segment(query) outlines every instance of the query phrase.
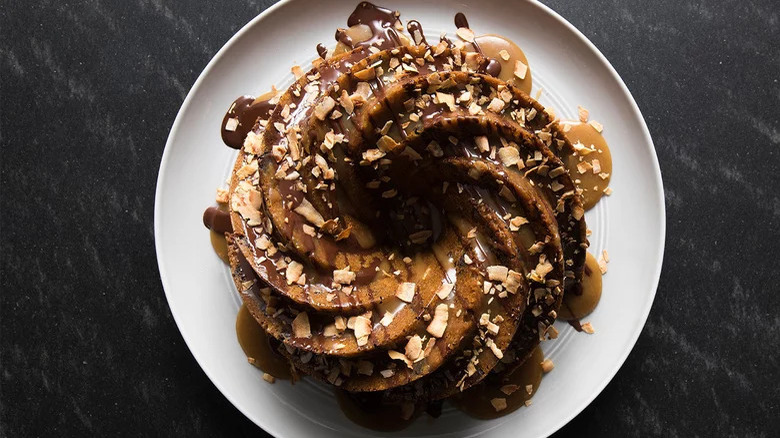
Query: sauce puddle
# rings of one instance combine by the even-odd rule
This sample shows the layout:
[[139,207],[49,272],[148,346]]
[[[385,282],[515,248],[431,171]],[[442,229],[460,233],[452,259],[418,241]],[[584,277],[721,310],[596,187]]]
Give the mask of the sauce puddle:
[[574,153],[568,154],[563,161],[578,188],[582,189],[583,206],[586,211],[592,208],[602,197],[610,182],[612,171],[612,159],[609,147],[602,134],[593,126],[589,123],[563,121],[561,124],[564,135],[575,147]]
[[[563,298],[563,302],[558,312],[558,318],[569,321],[581,319],[591,313],[596,307],[600,301],[602,290],[602,275],[595,257],[591,254],[587,252],[583,272],[581,293],[579,295],[574,293],[566,293]],[[579,324],[577,321],[576,325],[572,324],[576,329]]]
[[292,376],[288,360],[276,352],[275,348],[271,345],[272,341],[250,313],[246,305],[242,305],[238,313],[236,320],[236,334],[240,345],[247,357],[249,363],[277,379],[290,380]]
[[[492,419],[506,415],[525,405],[531,398],[539,387],[543,374],[541,363],[544,359],[541,348],[537,346],[523,363],[515,368],[501,373],[491,374],[483,381],[451,399],[455,406],[466,414],[479,419]],[[506,404],[505,408],[497,410],[493,403]]]

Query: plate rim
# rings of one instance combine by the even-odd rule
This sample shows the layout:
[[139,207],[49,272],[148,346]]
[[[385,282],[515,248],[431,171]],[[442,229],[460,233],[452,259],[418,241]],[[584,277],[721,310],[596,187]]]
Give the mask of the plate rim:
[[[545,436],[551,435],[567,424],[593,402],[614,378],[636,346],[636,342],[644,329],[656,296],[664,258],[666,234],[666,216],[665,195],[662,174],[655,146],[645,119],[636,101],[622,78],[602,52],[577,28],[553,9],[537,0],[514,0],[520,2],[524,1],[538,8],[562,25],[593,52],[598,60],[609,72],[629,102],[634,115],[638,118],[644,139],[652,148],[653,183],[657,188],[658,198],[653,201],[658,206],[660,232],[658,236],[658,255],[652,275],[653,282],[647,307],[639,317],[641,324],[637,324],[629,337],[631,347],[625,350],[591,393],[584,397],[582,402],[565,414],[557,421],[545,428]],[[201,356],[191,346],[193,338],[180,323],[180,318],[171,303],[171,298],[168,291],[170,283],[165,266],[164,252],[160,243],[162,234],[160,224],[163,207],[159,201],[162,196],[163,186],[161,182],[167,169],[175,136],[195,94],[206,77],[229,49],[246,33],[259,22],[276,10],[292,3],[310,0],[280,0],[260,13],[244,25],[219,49],[206,65],[190,88],[171,126],[164,148],[157,177],[154,202],[154,227],[155,249],[159,274],[170,312],[185,344],[201,369],[211,382],[228,401],[248,419],[272,436],[285,436],[280,430],[253,413],[225,391],[224,384],[202,365]]]

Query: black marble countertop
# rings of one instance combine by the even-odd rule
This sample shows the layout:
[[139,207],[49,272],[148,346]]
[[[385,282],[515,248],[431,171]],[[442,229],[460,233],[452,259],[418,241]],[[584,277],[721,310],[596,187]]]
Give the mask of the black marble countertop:
[[[0,436],[263,436],[263,432],[243,416],[211,384],[185,346],[170,313],[158,275],[153,236],[153,201],[158,167],[168,132],[184,97],[203,67],[230,36],[271,2],[267,1],[217,1],[113,0],[49,1],[6,2],[0,9],[0,259]],[[780,297],[780,7],[776,0],[676,1],[544,1],[585,33],[614,65],[637,100],[654,139],[666,190],[667,224],[666,252],[658,293],[646,326],[627,362],[599,397],[556,436],[776,436],[780,427]]]

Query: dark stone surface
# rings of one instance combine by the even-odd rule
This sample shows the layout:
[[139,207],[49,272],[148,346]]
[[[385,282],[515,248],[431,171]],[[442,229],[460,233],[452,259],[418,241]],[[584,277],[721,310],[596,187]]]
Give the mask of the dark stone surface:
[[[154,250],[152,216],[157,170],[168,130],[190,85],[222,43],[271,1],[54,1],[6,2],[0,10],[0,143],[2,147],[0,193],[0,285],[0,436],[262,436],[211,384],[186,348],[171,317],[158,276]],[[623,368],[596,401],[560,432],[560,436],[775,436],[780,426],[778,355],[780,348],[780,257],[780,120],[780,8],[775,0],[702,2],[551,1],[546,2],[580,29],[603,51],[631,89],[653,134],[665,181],[668,228],[665,263],[656,301],[645,330]]]

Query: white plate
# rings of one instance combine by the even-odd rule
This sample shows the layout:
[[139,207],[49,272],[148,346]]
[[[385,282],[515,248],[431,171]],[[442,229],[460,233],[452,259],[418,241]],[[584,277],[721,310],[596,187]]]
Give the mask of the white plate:
[[[434,41],[442,30],[454,34],[453,15],[462,10],[477,33],[499,33],[517,42],[526,52],[534,77],[534,90],[543,87],[542,104],[553,106],[561,117],[576,118],[576,105],[582,105],[605,126],[604,134],[611,147],[614,169],[611,185],[615,192],[587,213],[587,222],[592,231],[591,250],[595,255],[607,248],[610,254],[609,273],[604,277],[603,297],[596,311],[589,318],[596,330],[596,335],[579,334],[559,322],[560,338],[543,344],[545,354],[553,359],[556,369],[544,378],[532,406],[492,421],[475,420],[449,407],[437,421],[424,417],[396,436],[489,436],[540,437],[553,433],[588,405],[618,371],[637,339],[651,307],[661,269],[665,231],[665,219],[662,182],[652,140],[638,108],[621,79],[600,52],[573,26],[542,4],[529,1],[483,0],[471,7],[455,1],[388,0],[383,4],[401,11],[402,19],[418,19]],[[294,386],[281,381],[272,386],[262,381],[260,372],[247,363],[235,337],[234,322],[240,302],[225,265],[215,256],[200,218],[204,209],[214,203],[215,187],[225,180],[236,154],[220,141],[219,126],[225,110],[237,95],[265,92],[273,84],[281,87],[291,82],[290,67],[295,64],[306,65],[316,56],[315,44],[332,42],[335,27],[343,27],[357,0],[328,1],[328,7],[312,7],[322,2],[291,0],[273,6],[241,29],[213,58],[190,91],[171,129],[159,172],[155,209],[155,235],[160,273],[171,310],[184,339],[198,362],[220,391],[249,418],[270,433],[279,437],[392,435],[371,432],[348,421],[340,411],[329,389],[308,379]]]

